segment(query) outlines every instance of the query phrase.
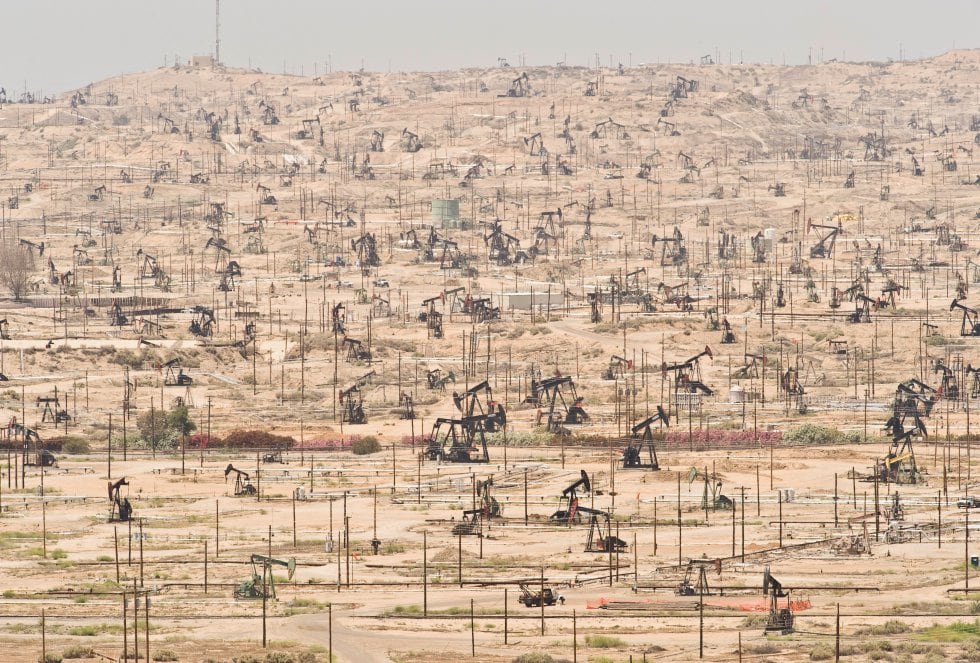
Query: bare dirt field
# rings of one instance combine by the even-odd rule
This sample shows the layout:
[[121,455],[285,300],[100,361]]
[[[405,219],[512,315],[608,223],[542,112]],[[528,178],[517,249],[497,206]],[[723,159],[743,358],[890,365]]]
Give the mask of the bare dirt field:
[[[13,93],[0,106],[0,444],[0,661],[136,660],[312,662],[504,661],[819,661],[967,661],[980,659],[980,600],[971,521],[973,414],[980,392],[980,323],[971,292],[980,279],[980,51],[961,50],[923,61],[806,66],[666,64],[597,70],[564,67],[288,76],[236,69],[173,67],[101,81],[54,100]],[[518,601],[545,586],[564,599],[543,608]]]

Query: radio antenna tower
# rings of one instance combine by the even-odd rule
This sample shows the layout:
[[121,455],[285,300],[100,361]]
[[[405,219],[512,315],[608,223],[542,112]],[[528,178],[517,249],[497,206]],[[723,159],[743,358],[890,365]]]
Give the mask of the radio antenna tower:
[[216,65],[220,64],[220,0],[215,0],[215,63]]

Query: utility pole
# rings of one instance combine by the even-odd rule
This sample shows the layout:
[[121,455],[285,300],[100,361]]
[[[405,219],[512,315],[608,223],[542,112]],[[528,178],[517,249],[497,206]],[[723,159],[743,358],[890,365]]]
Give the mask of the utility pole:
[[743,563],[745,559],[745,495],[746,487],[740,487],[741,495],[741,502],[740,506],[741,514],[741,559]]

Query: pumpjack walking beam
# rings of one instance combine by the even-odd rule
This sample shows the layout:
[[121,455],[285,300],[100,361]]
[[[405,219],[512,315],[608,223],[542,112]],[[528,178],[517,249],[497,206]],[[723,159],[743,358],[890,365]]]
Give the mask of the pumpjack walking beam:
[[[643,469],[660,470],[656,451],[656,447],[653,437],[652,425],[660,421],[669,427],[669,418],[662,406],[658,404],[656,413],[633,426],[628,444],[623,453],[623,469]],[[643,454],[644,448],[647,452],[648,460],[644,461]]]
[[[771,575],[769,566],[765,566],[762,593],[769,597],[769,611],[765,632],[778,632],[782,634],[792,633],[794,629],[794,617],[788,591],[784,590],[782,584]],[[778,601],[782,598],[787,598],[786,607],[780,609]]]
[[234,496],[248,496],[255,495],[256,489],[250,481],[250,476],[248,473],[238,469],[229,463],[224,472],[226,480],[230,473],[235,473],[235,481]]
[[[721,571],[721,559],[710,560],[704,559],[690,559],[686,568],[684,580],[679,584],[675,590],[675,594],[682,596],[705,596],[710,594],[706,571],[710,568],[715,569],[719,574]],[[695,575],[697,575],[697,581],[693,580]]]
[[563,490],[559,499],[559,508],[550,516],[550,520],[567,524],[576,523],[581,522],[581,518],[578,514],[579,489],[584,493],[591,493],[591,481],[588,474],[585,470],[581,470],[579,479],[570,484]]
[[426,447],[423,453],[428,459],[438,461],[445,460],[456,463],[489,463],[489,454],[485,434],[486,430],[485,426],[488,415],[475,415],[471,417],[457,418],[438,417],[426,442]]
[[359,382],[353,385],[346,389],[341,389],[339,393],[339,400],[343,408],[342,417],[342,421],[349,424],[367,424],[366,415],[363,408],[363,401]]
[[122,522],[129,521],[132,517],[133,510],[128,498],[121,497],[121,487],[130,485],[124,476],[114,482],[108,482],[108,496],[111,506],[109,518],[109,522]]
[[[928,432],[923,419],[929,416],[939,394],[934,388],[914,378],[898,384],[896,390],[892,415],[885,424],[885,430],[891,434],[892,440],[889,450],[884,459],[876,463],[875,473],[880,480],[898,484],[916,484],[922,480],[916,464],[913,445],[913,438],[927,438]],[[913,426],[907,427],[906,421],[911,418]]]
[[970,376],[972,373],[973,379],[971,384],[970,397],[973,398],[980,398],[980,368],[976,368],[969,364],[968,364],[965,370],[965,375]]
[[174,358],[161,365],[161,368],[165,369],[164,386],[187,386],[193,384],[193,379],[188,375],[183,372],[179,358]]
[[[461,412],[464,419],[472,418],[476,416],[484,416],[484,429],[492,433],[506,425],[506,415],[502,404],[493,399],[492,389],[486,380],[461,393],[453,391],[453,399],[455,407]],[[481,393],[486,395],[486,403],[481,402],[480,397]]]
[[463,510],[462,522],[456,524],[451,531],[455,535],[482,535],[482,521],[502,517],[502,508],[497,499],[493,497],[492,490],[494,483],[492,474],[487,480],[476,480],[475,490],[480,502],[479,507]]
[[[583,398],[576,394],[574,382],[570,376],[559,376],[541,380],[539,386],[548,405],[547,424],[550,431],[556,433],[564,431],[562,424],[579,424],[588,421],[589,417],[582,406]],[[566,399],[565,393],[566,389],[570,398]]]
[[[26,466],[57,466],[57,459],[49,450],[41,448],[43,442],[37,431],[21,424],[15,420],[11,421],[4,429],[0,429],[0,439],[5,439],[9,441],[20,439],[22,443],[22,463]],[[0,373],[0,381],[5,380],[4,376]]]
[[632,361],[617,355],[613,355],[606,370],[602,374],[602,379],[607,380],[611,380],[624,379],[628,370],[632,369]]
[[[276,598],[274,575],[272,571],[273,565],[287,568],[287,580],[292,580],[296,567],[296,562],[293,557],[288,560],[282,560],[256,554],[250,556],[252,568],[252,577],[242,582],[234,591],[234,597],[239,599],[248,598],[257,598],[272,599]],[[261,573],[258,571],[261,564]]]
[[586,507],[580,506],[578,512],[589,515],[589,530],[586,541],[585,552],[608,552],[625,550],[627,546],[626,542],[612,534],[611,515],[607,512]]
[[706,346],[704,351],[678,364],[672,364],[663,363],[661,369],[663,374],[670,372],[675,374],[674,382],[675,402],[677,393],[681,391],[692,393],[702,392],[707,396],[713,395],[714,391],[701,381],[699,362],[702,357],[714,358],[710,347]]
[[202,306],[194,306],[195,317],[188,328],[190,332],[196,336],[205,337],[210,337],[213,333],[213,326],[215,322],[214,312],[209,308]]
[[957,309],[961,310],[963,314],[960,335],[963,336],[980,336],[980,321],[977,310],[961,303],[960,299],[954,299],[950,306],[950,311]]

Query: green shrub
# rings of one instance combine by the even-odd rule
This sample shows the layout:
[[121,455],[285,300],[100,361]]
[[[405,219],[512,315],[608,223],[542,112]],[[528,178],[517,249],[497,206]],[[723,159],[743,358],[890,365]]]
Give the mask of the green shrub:
[[956,642],[963,642],[980,638],[980,619],[973,622],[956,622],[946,625],[940,625],[936,624],[923,631],[920,636],[923,639],[931,641]]
[[241,656],[233,658],[233,663],[263,663],[261,659],[256,656],[250,654],[246,654]]
[[554,661],[553,657],[545,653],[539,652],[530,652],[521,655],[514,659],[513,663],[553,663]]
[[79,438],[67,438],[62,445],[62,451],[67,454],[85,454],[90,453],[90,446],[87,440]]
[[406,546],[402,543],[396,540],[389,540],[384,543],[382,547],[382,554],[396,554],[404,552],[406,550]]
[[857,441],[857,436],[847,434],[835,428],[811,424],[804,424],[798,428],[790,430],[785,434],[784,439],[787,443],[803,445],[814,444],[843,444]]
[[[220,446],[231,449],[247,448],[252,449],[289,449],[297,442],[292,437],[276,435],[265,431],[251,430],[234,430],[227,434],[220,442]],[[219,446],[215,439],[215,446]]]
[[367,455],[381,451],[381,445],[375,436],[366,436],[351,443],[351,450],[354,455]]
[[191,420],[187,407],[179,406],[168,411],[163,409],[145,411],[138,415],[136,424],[143,442],[154,449],[174,449],[183,435],[190,435],[196,428],[196,424]]
[[810,661],[823,661],[832,660],[835,656],[835,650],[834,646],[828,643],[817,643],[810,652]]
[[278,651],[266,653],[265,659],[265,663],[294,663],[294,659],[292,655],[286,652]]
[[918,655],[927,656],[942,653],[942,647],[935,644],[919,642],[900,642],[895,647],[896,651],[911,655]]
[[743,648],[743,652],[753,655],[773,654],[781,651],[781,647],[775,643],[765,642],[758,645],[748,645]]
[[885,622],[884,624],[859,628],[856,632],[857,635],[895,635],[909,632],[911,629],[910,625],[900,620],[891,619]]
[[152,660],[154,661],[171,662],[179,660],[177,654],[172,650],[166,649],[163,649],[152,652]]
[[[486,434],[487,444],[490,446],[504,446],[505,439],[508,447],[529,447],[546,446],[555,440],[555,436],[551,432],[535,431],[508,431],[507,433],[499,432],[490,433]],[[601,439],[601,447],[607,447],[609,443],[608,437],[604,436],[601,437],[597,436],[597,439]],[[588,445],[584,442],[582,442],[583,447]],[[580,442],[579,438],[576,438],[576,443]]]
[[625,648],[628,644],[623,640],[614,636],[596,635],[591,636],[586,636],[585,639],[586,645],[593,648]]
[[92,647],[78,645],[70,647],[63,652],[62,657],[65,659],[86,659],[95,657],[94,650]]
[[100,635],[100,630],[98,626],[94,625],[84,625],[70,628],[68,634],[74,636],[82,636],[91,637]]
[[290,391],[285,391],[282,395],[282,400],[286,402],[314,402],[324,400],[329,394],[325,394],[321,391],[306,388],[305,391],[298,390]]
[[46,653],[43,657],[39,657],[38,660],[39,663],[62,663],[63,658],[60,654],[52,653]]
[[144,362],[149,360],[149,354],[146,350],[139,351],[127,350],[123,349],[115,352],[108,360],[108,362],[128,367],[134,369],[139,369],[143,367]]
[[750,614],[743,619],[739,624],[740,628],[749,629],[760,627],[766,624],[768,619],[766,615],[762,614]]

